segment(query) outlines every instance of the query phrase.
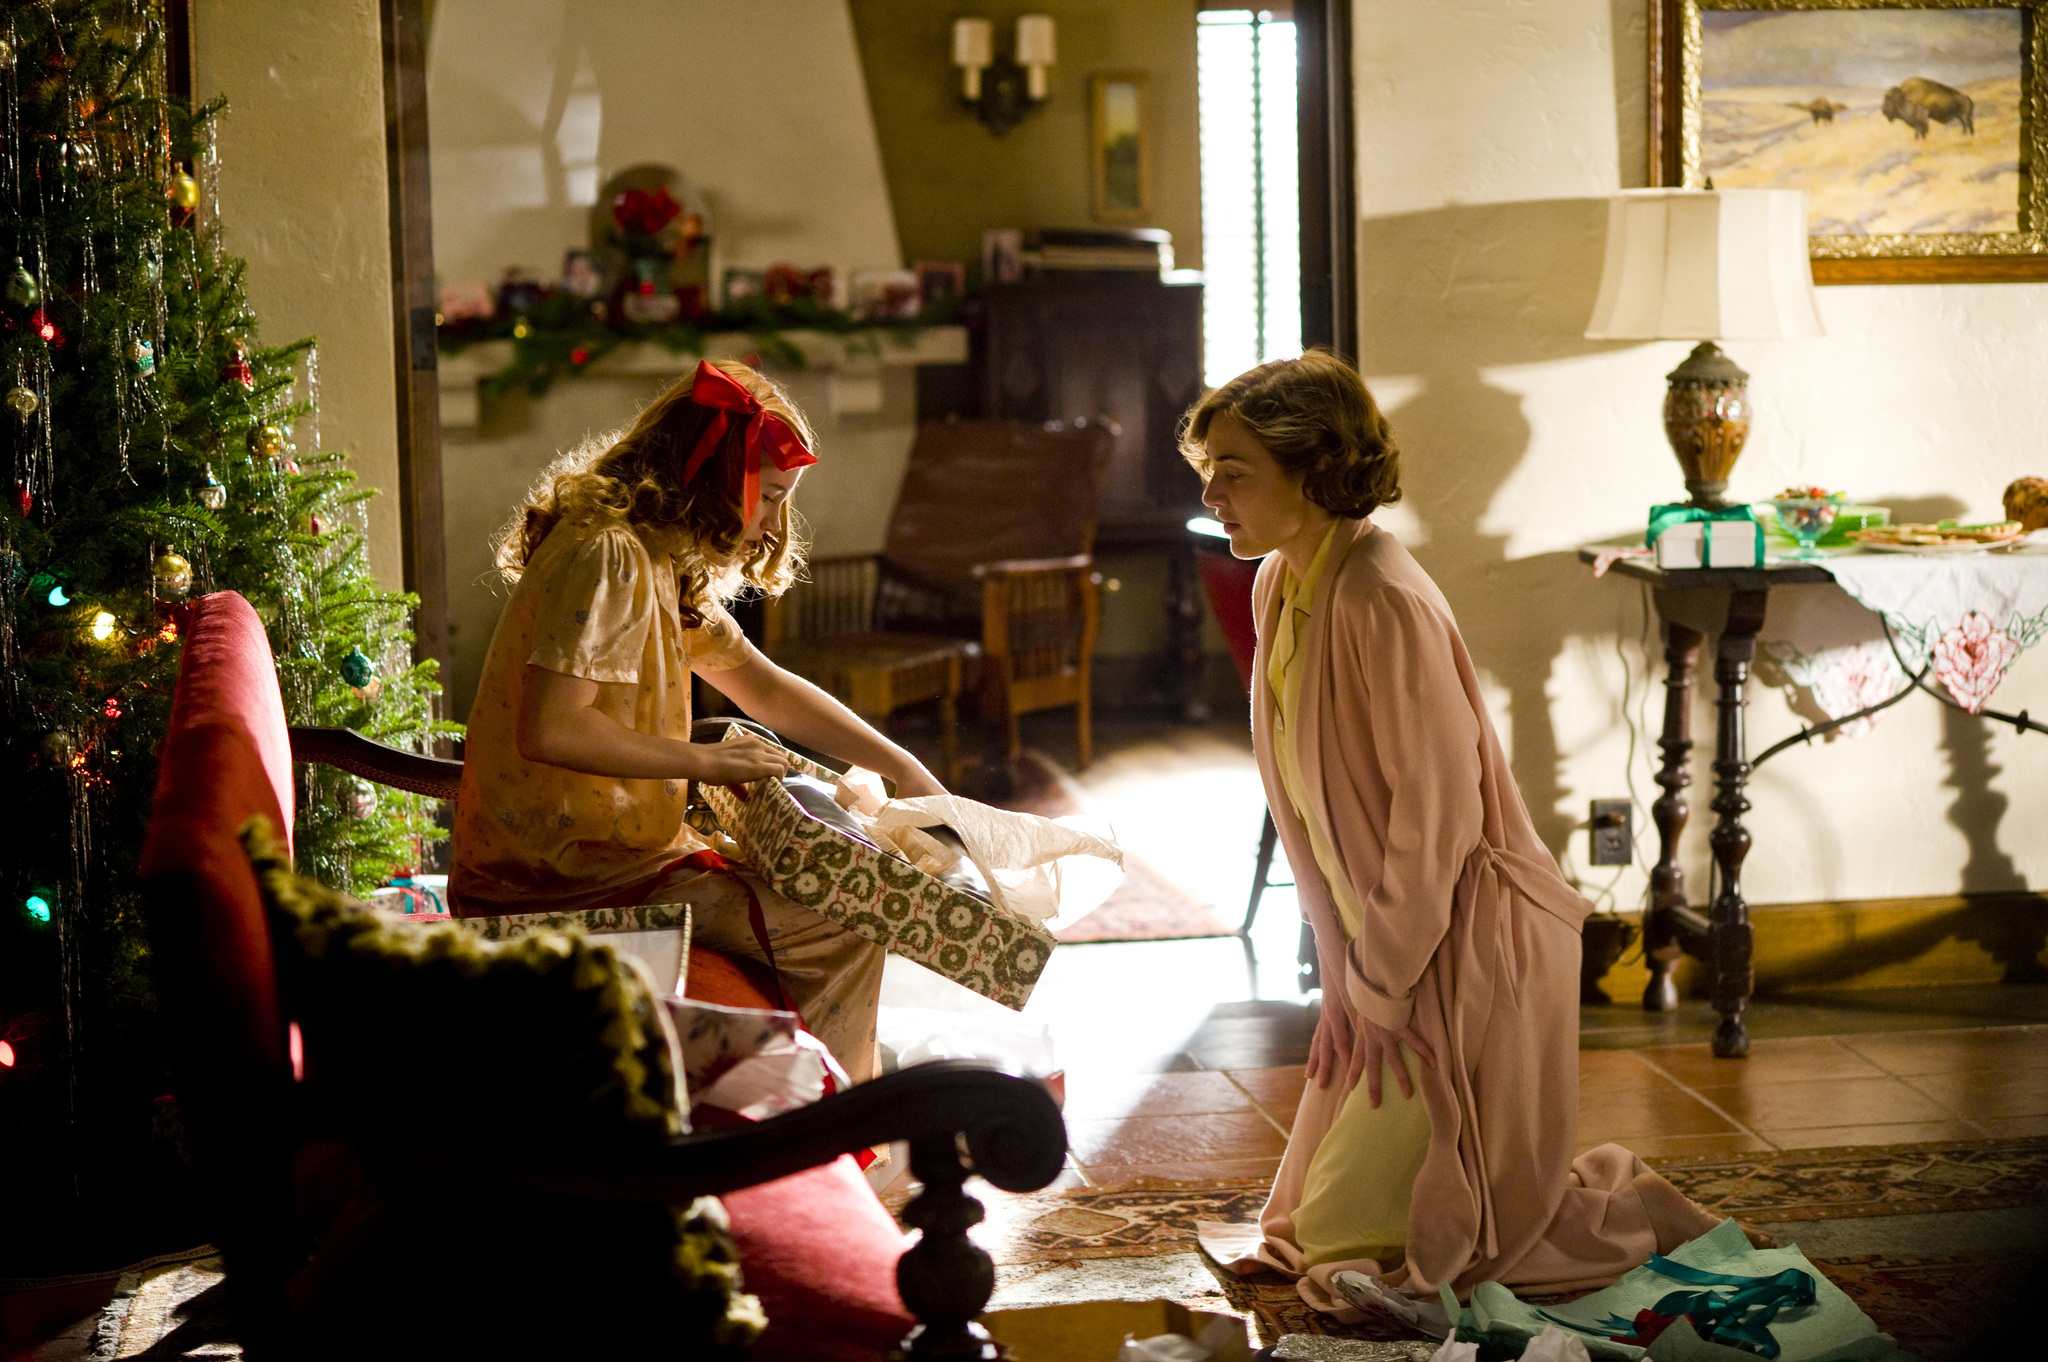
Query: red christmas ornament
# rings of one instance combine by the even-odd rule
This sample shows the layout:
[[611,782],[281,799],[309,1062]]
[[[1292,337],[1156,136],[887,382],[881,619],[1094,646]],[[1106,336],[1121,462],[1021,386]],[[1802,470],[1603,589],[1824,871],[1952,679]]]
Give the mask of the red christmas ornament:
[[33,497],[30,491],[25,487],[19,487],[17,491],[17,500],[22,515],[25,519],[31,512],[33,505]]
[[245,350],[238,345],[232,351],[228,362],[222,372],[222,377],[226,380],[234,382],[247,389],[254,389],[254,375]]
[[581,366],[589,361],[589,352],[586,348],[578,346],[571,351],[570,358],[573,365]]
[[63,345],[64,338],[60,330],[48,317],[44,310],[38,309],[30,316],[29,325],[33,332],[46,342],[54,346]]

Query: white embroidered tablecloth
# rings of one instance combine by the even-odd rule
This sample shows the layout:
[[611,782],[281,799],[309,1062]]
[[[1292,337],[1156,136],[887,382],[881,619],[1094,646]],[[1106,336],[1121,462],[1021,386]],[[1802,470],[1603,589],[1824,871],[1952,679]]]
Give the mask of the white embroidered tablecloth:
[[[2048,636],[2048,537],[2045,532],[2012,549],[1947,557],[1849,551],[1816,561],[1863,610],[1848,609],[1831,591],[1773,590],[1759,645],[1787,683],[1810,696],[1812,706],[1829,719],[1839,718],[1889,698],[1908,683],[1898,657],[1916,671],[1931,664],[1936,678],[1957,702],[1972,713],[1983,711],[2015,657]],[[1839,730],[1847,738],[1867,732],[1878,716],[1871,716]],[[1897,658],[1883,628],[1887,623],[1897,646]]]

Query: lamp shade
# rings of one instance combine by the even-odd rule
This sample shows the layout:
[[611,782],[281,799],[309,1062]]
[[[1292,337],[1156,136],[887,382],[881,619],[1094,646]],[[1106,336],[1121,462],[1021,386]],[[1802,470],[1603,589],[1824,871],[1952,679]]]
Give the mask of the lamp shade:
[[953,61],[956,66],[970,70],[984,69],[992,64],[992,25],[989,20],[977,18],[960,18],[955,21],[953,28]]
[[1737,189],[1713,191],[1658,189],[1625,192],[1610,200],[1605,260],[1598,298],[1585,334],[1588,339],[1814,339],[1825,334],[1817,309],[1808,253],[1807,198],[1804,190]]
[[1055,20],[1049,16],[1041,15],[1025,15],[1018,18],[1016,33],[1016,62],[1027,67],[1054,65],[1056,58]]

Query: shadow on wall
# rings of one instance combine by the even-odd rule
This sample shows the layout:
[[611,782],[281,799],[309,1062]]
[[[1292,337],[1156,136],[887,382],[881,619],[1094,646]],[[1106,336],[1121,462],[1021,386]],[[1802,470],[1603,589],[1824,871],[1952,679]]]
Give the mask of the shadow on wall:
[[1555,854],[1565,850],[1576,820],[1560,811],[1564,785],[1547,684],[1567,637],[1583,634],[1586,570],[1569,551],[1507,559],[1506,538],[1481,528],[1501,489],[1529,452],[1531,432],[1518,395],[1487,382],[1487,369],[1573,359],[1619,348],[1581,337],[1598,289],[1607,211],[1604,199],[1572,199],[1451,207],[1360,222],[1361,372],[1418,378],[1422,389],[1391,417],[1403,452],[1404,506],[1419,520],[1427,538],[1412,551],[1449,598],[1476,666],[1507,693],[1514,774],[1539,834]]

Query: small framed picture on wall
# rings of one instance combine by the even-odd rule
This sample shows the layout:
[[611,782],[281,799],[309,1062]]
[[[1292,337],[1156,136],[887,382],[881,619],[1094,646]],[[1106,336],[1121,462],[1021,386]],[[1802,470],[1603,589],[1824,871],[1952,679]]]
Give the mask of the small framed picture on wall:
[[918,279],[920,308],[929,310],[949,300],[957,300],[965,293],[966,266],[959,262],[916,261],[911,266]]
[[1142,72],[1104,72],[1091,76],[1091,147],[1093,208],[1096,219],[1112,222],[1139,222],[1149,217],[1152,210],[1149,108],[1149,76]]

